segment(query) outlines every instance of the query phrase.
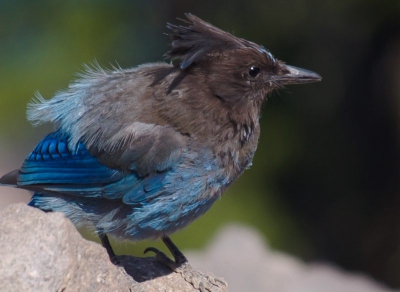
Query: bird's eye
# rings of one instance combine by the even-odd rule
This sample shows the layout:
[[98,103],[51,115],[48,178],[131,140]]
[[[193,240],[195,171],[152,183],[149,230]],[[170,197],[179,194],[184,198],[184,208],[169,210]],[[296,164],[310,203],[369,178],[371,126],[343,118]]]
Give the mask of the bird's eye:
[[261,70],[260,68],[255,66],[251,66],[249,70],[249,73],[248,74],[252,77],[254,78],[258,76]]

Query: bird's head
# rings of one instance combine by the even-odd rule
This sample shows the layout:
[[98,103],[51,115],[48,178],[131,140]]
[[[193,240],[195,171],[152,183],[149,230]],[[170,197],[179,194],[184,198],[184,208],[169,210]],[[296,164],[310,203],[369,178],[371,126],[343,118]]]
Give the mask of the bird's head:
[[208,86],[216,97],[229,104],[239,104],[253,102],[260,104],[266,95],[274,90],[290,84],[299,84],[320,81],[321,77],[316,73],[303,69],[288,65],[277,59],[265,48],[252,42],[239,38],[212,25],[191,14],[185,14],[187,26],[167,24],[167,27],[173,32],[169,34],[172,40],[170,51],[165,55],[172,60],[174,65],[189,74],[202,74]]

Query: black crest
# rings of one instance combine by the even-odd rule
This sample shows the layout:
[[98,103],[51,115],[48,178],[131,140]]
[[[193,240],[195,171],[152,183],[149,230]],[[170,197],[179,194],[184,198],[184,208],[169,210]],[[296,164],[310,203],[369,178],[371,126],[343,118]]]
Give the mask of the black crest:
[[172,31],[170,34],[172,40],[171,45],[171,49],[164,55],[174,61],[180,61],[175,65],[184,70],[194,63],[204,59],[209,54],[224,50],[245,47],[259,47],[255,44],[234,36],[206,22],[192,14],[186,13],[185,15],[188,20],[183,20],[189,26],[175,25],[168,23],[166,27]]

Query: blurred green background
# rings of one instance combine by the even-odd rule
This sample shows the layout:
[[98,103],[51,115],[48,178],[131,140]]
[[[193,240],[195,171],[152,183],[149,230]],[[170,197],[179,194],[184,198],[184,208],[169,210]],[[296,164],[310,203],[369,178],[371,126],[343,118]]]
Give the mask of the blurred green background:
[[[190,12],[236,35],[264,45],[278,58],[290,64],[318,72],[324,78],[321,83],[288,88],[270,97],[263,111],[261,139],[253,165],[226,193],[205,216],[172,237],[181,248],[201,248],[220,227],[231,221],[243,222],[259,229],[273,247],[305,259],[329,261],[350,270],[362,271],[393,287],[400,287],[400,65],[400,1],[345,0],[293,1],[282,0],[204,1],[183,0],[179,1],[101,1],[0,0],[0,176],[18,166],[51,126],[33,128],[25,119],[25,107],[37,89],[48,99],[58,90],[66,88],[75,73],[83,69],[82,64],[96,60],[105,68],[117,63],[123,68],[133,67],[146,62],[160,61],[168,48],[166,22],[174,22],[186,12]],[[140,255],[148,243],[114,243],[116,252]],[[9,199],[8,189],[0,188],[0,201]]]

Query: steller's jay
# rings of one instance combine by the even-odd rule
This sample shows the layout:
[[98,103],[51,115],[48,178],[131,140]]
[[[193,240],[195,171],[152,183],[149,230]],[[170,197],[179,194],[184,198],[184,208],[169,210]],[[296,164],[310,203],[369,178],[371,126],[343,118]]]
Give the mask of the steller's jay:
[[[186,14],[186,26],[167,24],[171,38],[171,49],[165,54],[173,62],[145,64],[131,69],[104,70],[98,66],[90,67],[63,91],[56,93],[52,99],[46,101],[37,93],[35,101],[28,105],[28,119],[35,125],[49,122],[55,124],[55,131],[46,136],[27,157],[20,169],[7,174],[0,179],[0,183],[34,191],[29,205],[48,211],[62,212],[77,226],[92,228],[97,231],[110,256],[114,256],[106,234],[125,239],[138,240],[161,237],[176,260],[168,263],[173,268],[186,263],[186,259],[167,236],[184,227],[206,212],[233,181],[250,166],[256,149],[260,132],[259,121],[261,105],[269,93],[286,85],[307,83],[321,80],[320,76],[313,72],[287,65],[277,59],[264,47],[225,32],[191,14]],[[158,255],[162,253],[154,248],[147,248]]]

